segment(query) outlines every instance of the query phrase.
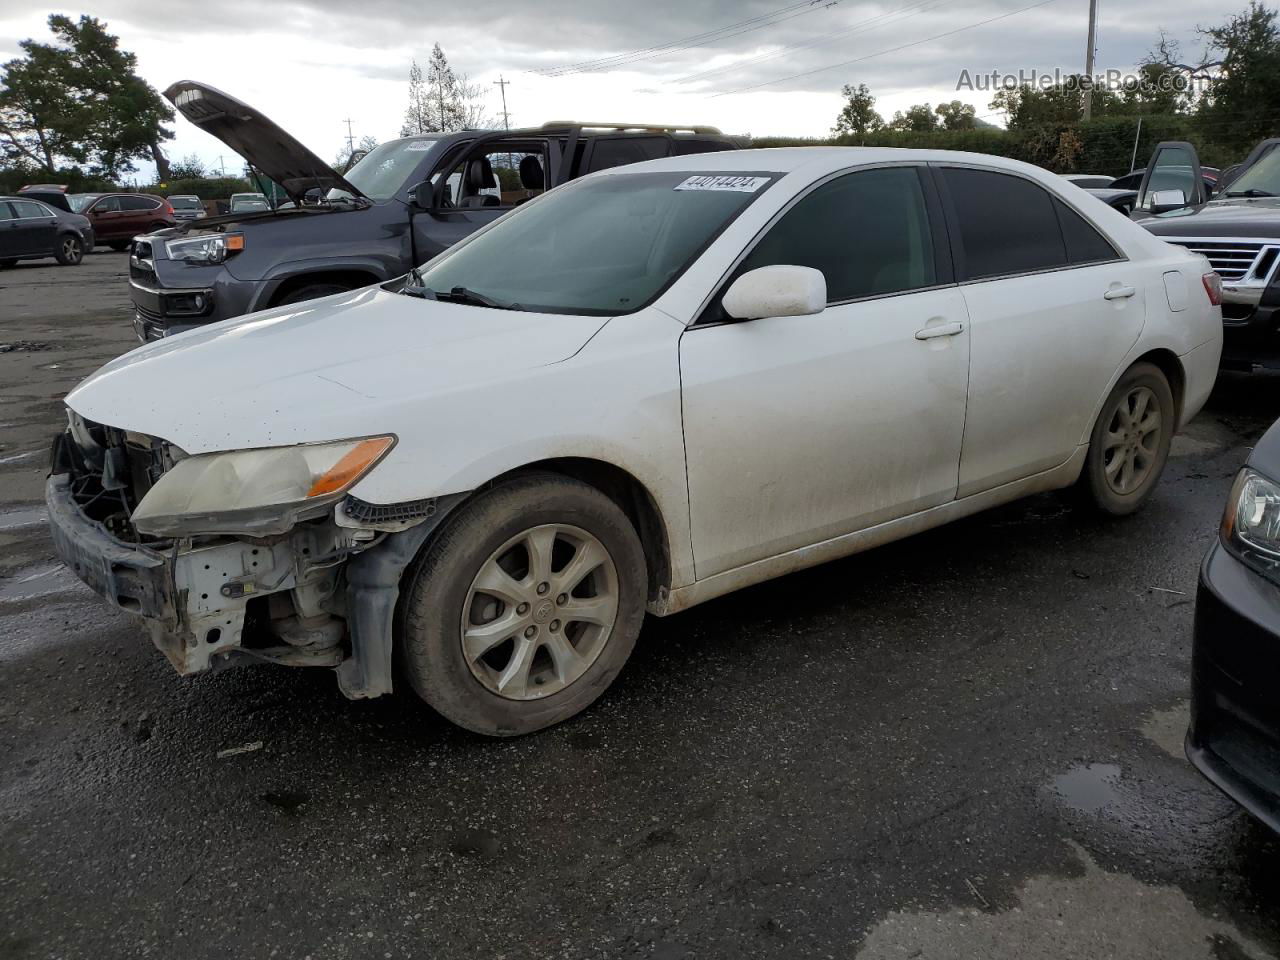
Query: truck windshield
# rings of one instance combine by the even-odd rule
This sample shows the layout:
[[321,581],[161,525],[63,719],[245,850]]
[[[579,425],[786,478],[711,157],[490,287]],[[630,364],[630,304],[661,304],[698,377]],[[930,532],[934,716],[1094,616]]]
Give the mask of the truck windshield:
[[1228,185],[1227,196],[1280,196],[1280,148],[1268,150],[1261,158]]
[[[409,139],[392,141],[379,145],[358,161],[345,175],[345,179],[372,200],[385,200],[391,198],[406,184],[406,180],[417,168],[425,153],[433,147],[438,137],[420,136]],[[346,191],[334,187],[325,197],[330,200],[348,199],[351,195]]]
[[702,173],[687,171],[617,174],[588,179],[559,188],[496,221],[491,227],[422,268],[414,279],[446,300],[452,295],[463,302],[485,298],[528,311],[613,316],[638,310],[658,296],[725,228],[777,178],[775,173]]

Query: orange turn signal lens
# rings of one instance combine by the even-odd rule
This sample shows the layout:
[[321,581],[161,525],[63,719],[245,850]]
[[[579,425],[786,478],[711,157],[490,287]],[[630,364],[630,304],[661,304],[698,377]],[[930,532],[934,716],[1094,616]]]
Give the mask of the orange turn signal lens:
[[326,495],[341,491],[351,484],[377,462],[390,448],[394,442],[394,438],[389,436],[372,438],[361,441],[314,481],[306,496],[310,498]]
[[245,246],[245,240],[243,235],[239,234],[229,234],[224,237],[225,250],[229,252],[242,251]]

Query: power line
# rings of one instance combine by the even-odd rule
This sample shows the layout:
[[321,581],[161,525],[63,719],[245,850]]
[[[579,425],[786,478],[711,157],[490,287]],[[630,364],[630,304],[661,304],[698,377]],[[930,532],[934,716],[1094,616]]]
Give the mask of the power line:
[[723,73],[728,73],[741,68],[773,60],[799,50],[825,45],[853,34],[861,32],[869,25],[872,29],[897,19],[905,19],[952,1],[950,0],[918,0],[898,10],[880,14],[858,23],[847,29],[812,40],[783,47],[771,53],[677,78],[674,83],[684,83]]
[[713,98],[747,92],[776,84],[806,77],[857,63],[947,37],[1014,16],[1024,12],[1056,2],[1058,0],[1039,0],[1037,2],[997,16],[989,18],[929,37],[874,52],[857,58],[828,65],[811,70],[743,87],[713,95]]
[[653,46],[624,53],[562,66],[537,69],[531,72],[551,77],[609,69],[682,51],[693,47],[729,38],[781,23],[802,15],[835,6],[841,0],[804,0],[798,3],[718,28]]

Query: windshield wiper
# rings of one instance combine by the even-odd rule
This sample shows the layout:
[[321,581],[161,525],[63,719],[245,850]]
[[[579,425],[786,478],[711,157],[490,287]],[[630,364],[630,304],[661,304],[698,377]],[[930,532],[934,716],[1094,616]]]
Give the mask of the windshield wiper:
[[1226,196],[1231,197],[1261,198],[1272,197],[1277,195],[1268,191],[1253,188],[1241,191],[1227,191]]
[[463,286],[455,286],[447,292],[436,291],[435,296],[437,300],[481,306],[498,309],[517,310],[521,309],[519,304],[501,301],[468,289]]

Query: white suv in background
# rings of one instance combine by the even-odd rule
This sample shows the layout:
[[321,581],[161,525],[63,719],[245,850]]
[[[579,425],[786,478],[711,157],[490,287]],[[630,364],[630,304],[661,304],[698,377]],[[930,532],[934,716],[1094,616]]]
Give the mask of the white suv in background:
[[1006,159],[961,153],[803,147],[674,157],[596,173],[531,200],[397,281],[225,321],[131,351],[72,390],[46,493],[59,554],[105,598],[148,619],[154,641],[183,675],[245,661],[332,667],[348,697],[389,693],[397,649],[408,683],[445,717],[493,736],[526,733],[574,715],[601,694],[627,661],[647,610],[659,617],[775,576],[875,546],[1028,494],[1075,485],[1098,510],[1119,516],[1137,509],[1155,488],[1175,431],[1199,410],[1215,380],[1222,338],[1218,282],[1203,258],[1164,243],[1049,172]]

